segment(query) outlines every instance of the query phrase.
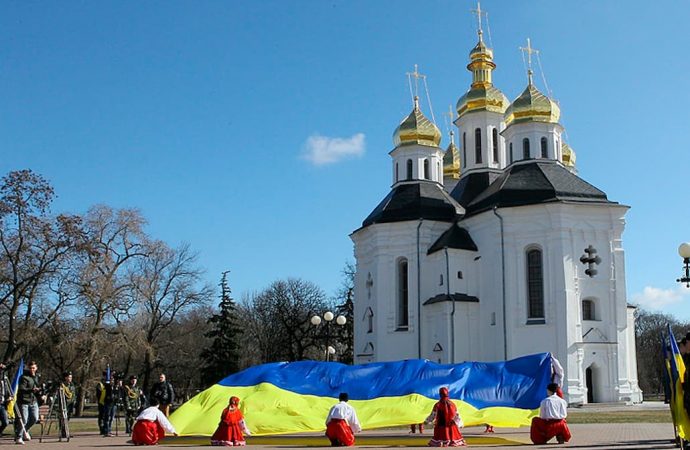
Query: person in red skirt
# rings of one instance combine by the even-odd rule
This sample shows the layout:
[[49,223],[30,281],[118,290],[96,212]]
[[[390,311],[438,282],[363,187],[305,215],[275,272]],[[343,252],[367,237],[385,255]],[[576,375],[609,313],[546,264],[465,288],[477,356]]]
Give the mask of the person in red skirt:
[[245,446],[246,444],[243,433],[247,435],[251,434],[244,420],[243,415],[239,408],[239,397],[231,396],[227,407],[222,411],[219,424],[211,439],[211,445],[216,446]]
[[177,437],[176,431],[165,415],[161,411],[158,407],[158,400],[151,398],[150,406],[142,411],[137,417],[132,432],[132,443],[135,445],[156,445],[160,439],[164,438],[166,431]]
[[443,387],[439,390],[440,400],[434,406],[430,415],[425,421],[429,423],[434,423],[434,437],[429,441],[428,445],[435,447],[448,447],[465,446],[467,445],[459,429],[464,425],[458,413],[455,405],[449,398],[449,393],[447,387]]
[[552,383],[547,386],[548,397],[541,401],[539,417],[534,417],[531,424],[530,437],[533,443],[539,445],[545,444],[555,436],[560,445],[570,440],[571,435],[565,419],[567,416],[567,402],[558,396],[557,391],[559,387],[557,383]]
[[349,397],[347,393],[339,393],[339,403],[333,406],[329,412],[326,422],[326,435],[329,439],[333,447],[342,446],[353,446],[355,442],[354,433],[362,430],[354,408],[348,404]]

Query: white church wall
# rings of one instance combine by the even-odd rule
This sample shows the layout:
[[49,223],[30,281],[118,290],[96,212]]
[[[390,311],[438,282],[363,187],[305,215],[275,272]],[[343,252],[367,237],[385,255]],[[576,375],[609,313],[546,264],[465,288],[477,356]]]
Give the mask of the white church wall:
[[[372,338],[375,349],[374,361],[383,361],[416,358],[424,351],[424,336],[418,336],[418,330],[424,318],[419,316],[420,310],[419,303],[440,292],[437,277],[445,267],[445,261],[435,254],[429,259],[425,253],[431,245],[451,224],[443,222],[423,221],[420,229],[419,252],[421,272],[421,292],[417,288],[417,231],[418,221],[407,221],[372,225],[352,235],[356,247],[357,273],[355,279],[355,298],[367,298],[366,304],[373,309],[376,332],[370,333],[355,329],[355,349],[356,355]],[[397,264],[402,257],[408,262],[408,327],[399,327],[397,307],[398,303]],[[360,328],[365,322],[366,307],[363,302],[355,302],[355,315],[360,322]],[[367,289],[367,275],[372,274],[372,286]]]
[[[502,168],[506,166],[504,140],[501,136],[501,132],[504,127],[503,115],[501,114],[484,111],[478,111],[465,114],[460,118],[456,120],[459,130],[461,165],[463,173],[487,167],[496,168]],[[482,159],[482,164],[476,164],[475,151],[475,128],[481,129]],[[494,162],[492,152],[492,129],[497,128],[498,138],[498,152],[499,158],[498,162]],[[463,158],[463,133],[466,133],[464,139],[467,147],[465,152],[466,162]]]
[[529,139],[530,150],[530,154],[529,158],[534,159],[542,158],[541,153],[541,137],[547,138],[547,158],[552,159],[556,159],[560,154],[560,147],[562,128],[559,124],[537,122],[532,122],[521,124],[514,124],[506,128],[503,135],[507,149],[512,142],[513,148],[513,162],[525,159],[523,155],[523,139]]

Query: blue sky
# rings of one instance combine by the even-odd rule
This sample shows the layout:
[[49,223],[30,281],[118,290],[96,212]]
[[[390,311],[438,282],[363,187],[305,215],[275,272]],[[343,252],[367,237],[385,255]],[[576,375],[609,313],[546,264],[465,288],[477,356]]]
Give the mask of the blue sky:
[[[92,1],[53,2],[7,1],[0,3],[0,173],[28,167],[50,179],[59,195],[53,211],[83,212],[93,204],[140,208],[149,221],[148,232],[174,245],[185,241],[198,251],[210,282],[216,284],[222,270],[231,270],[230,283],[236,297],[261,289],[277,279],[292,276],[315,282],[331,295],[339,286],[344,262],[353,259],[349,235],[389,191],[391,133],[412,107],[405,74],[417,64],[426,75],[437,122],[445,134],[443,114],[468,88],[467,54],[477,41],[470,1],[310,1]],[[690,320],[690,291],[676,284],[682,265],[676,247],[690,238],[689,176],[690,78],[690,10],[685,2],[607,1],[486,1],[481,5],[489,14],[490,33],[485,29],[498,66],[493,81],[512,100],[525,88],[526,77],[519,48],[528,36],[541,52],[541,62],[550,89],[560,103],[570,145],[576,150],[580,176],[606,192],[611,199],[631,206],[624,236],[629,300]]]

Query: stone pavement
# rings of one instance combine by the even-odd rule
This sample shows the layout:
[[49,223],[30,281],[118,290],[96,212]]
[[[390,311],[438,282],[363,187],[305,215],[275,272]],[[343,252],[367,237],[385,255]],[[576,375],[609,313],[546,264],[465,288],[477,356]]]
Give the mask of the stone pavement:
[[[540,446],[530,445],[528,428],[516,429],[497,429],[495,434],[483,435],[483,428],[471,427],[463,430],[471,447],[492,448],[504,448],[529,445],[530,449],[546,449],[569,448],[581,450],[602,450],[606,449],[619,450],[659,450],[677,448],[672,444],[673,432],[672,425],[668,423],[656,424],[576,424],[570,425],[573,437],[570,443],[560,446],[554,443]],[[104,438],[94,433],[83,432],[78,434],[69,442],[58,442],[55,438],[39,443],[38,438],[26,443],[23,448],[42,448],[46,450],[79,449],[85,448],[118,449],[132,446],[126,442],[130,439],[124,436]],[[424,444],[429,437],[427,432],[424,436],[410,435],[401,430],[376,430],[357,434],[358,447],[369,448],[388,448],[392,447],[425,448]],[[327,448],[328,441],[322,436],[312,434],[306,435],[263,437],[248,437],[248,446],[255,449]],[[170,448],[195,448],[208,446],[208,440],[203,438],[183,438],[167,438],[158,446]],[[0,441],[0,446],[13,445],[13,440],[5,435]]]

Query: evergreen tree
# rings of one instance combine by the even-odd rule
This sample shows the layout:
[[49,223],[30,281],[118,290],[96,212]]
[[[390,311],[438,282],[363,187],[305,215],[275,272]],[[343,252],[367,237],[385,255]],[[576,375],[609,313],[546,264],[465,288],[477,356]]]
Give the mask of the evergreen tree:
[[242,330],[239,325],[239,320],[236,305],[230,295],[231,291],[227,283],[227,271],[222,274],[220,285],[221,293],[219,308],[219,313],[210,317],[207,322],[212,328],[204,335],[212,340],[211,345],[202,351],[201,357],[205,364],[202,370],[202,381],[207,387],[231,374],[239,371],[239,341]]

